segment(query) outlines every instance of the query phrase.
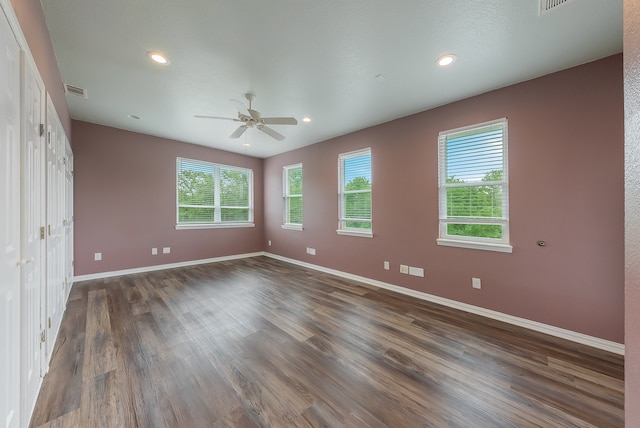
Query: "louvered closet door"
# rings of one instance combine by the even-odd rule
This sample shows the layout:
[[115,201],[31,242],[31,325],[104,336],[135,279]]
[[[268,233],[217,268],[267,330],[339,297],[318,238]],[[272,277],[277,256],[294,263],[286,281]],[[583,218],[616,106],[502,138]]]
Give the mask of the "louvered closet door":
[[0,207],[0,283],[0,427],[18,427],[20,423],[20,268],[22,262],[20,251],[20,50],[2,10],[0,8]]

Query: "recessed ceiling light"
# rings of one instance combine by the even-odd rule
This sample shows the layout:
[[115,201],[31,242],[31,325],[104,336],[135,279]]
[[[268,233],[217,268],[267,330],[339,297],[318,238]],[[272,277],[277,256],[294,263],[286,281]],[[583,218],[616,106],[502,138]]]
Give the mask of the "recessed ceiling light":
[[249,147],[252,146],[248,143],[244,143],[243,146],[245,147]]
[[147,52],[147,54],[154,62],[165,65],[169,63],[168,59],[162,54],[158,52],[149,51],[151,52]]
[[307,123],[311,122],[311,118],[309,117],[304,117],[303,116],[302,121]]
[[142,119],[139,116],[131,114],[129,114],[128,117],[132,119],[138,120]]
[[436,61],[440,66],[447,66],[455,62],[457,58],[456,55],[452,54],[447,54],[438,58]]

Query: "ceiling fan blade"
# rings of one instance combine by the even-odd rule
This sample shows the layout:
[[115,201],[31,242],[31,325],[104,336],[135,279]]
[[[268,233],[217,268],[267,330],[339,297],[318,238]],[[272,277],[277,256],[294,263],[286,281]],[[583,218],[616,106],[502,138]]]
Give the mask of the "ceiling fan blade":
[[297,122],[298,123],[296,119],[292,117],[271,117],[267,118],[262,118],[262,122],[265,124],[280,125],[297,125]]
[[255,110],[249,108],[248,111],[251,116],[255,121],[259,121],[261,120],[261,116],[259,112]]
[[233,103],[237,110],[239,114],[244,116],[251,117],[251,115],[249,111],[245,105],[241,102],[237,100],[232,99],[228,100]]
[[231,134],[229,138],[233,139],[237,139],[238,138],[246,131],[247,127],[246,125],[241,125]]
[[236,121],[240,121],[240,120],[236,118],[220,117],[215,116],[199,115],[194,115],[194,118],[214,119],[227,120]]
[[257,128],[264,133],[279,141],[281,141],[285,139],[285,137],[279,133],[272,129],[266,126],[261,126]]

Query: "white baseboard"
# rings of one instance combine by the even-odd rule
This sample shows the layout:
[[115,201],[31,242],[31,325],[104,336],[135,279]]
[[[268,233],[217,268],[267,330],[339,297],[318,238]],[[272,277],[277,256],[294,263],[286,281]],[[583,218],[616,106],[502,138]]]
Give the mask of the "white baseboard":
[[252,257],[267,255],[263,252],[257,252],[253,253],[249,253],[205,259],[173,263],[169,264],[157,265],[121,270],[117,271],[103,272],[93,274],[79,275],[74,277],[74,282],[75,282],[107,278],[117,276],[132,274],[149,272],[161,270],[192,266],[197,265]]
[[449,307],[500,321],[578,343],[620,355],[625,355],[625,345],[565,329],[518,317],[472,305],[441,297],[391,284],[376,280],[336,270],[269,253],[263,253],[268,257],[349,279],[362,282],[367,284]]

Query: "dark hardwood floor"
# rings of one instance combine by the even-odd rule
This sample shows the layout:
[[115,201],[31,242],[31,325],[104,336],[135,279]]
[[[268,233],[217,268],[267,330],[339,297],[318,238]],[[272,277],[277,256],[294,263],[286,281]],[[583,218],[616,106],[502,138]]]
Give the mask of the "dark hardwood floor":
[[32,427],[501,427],[623,427],[623,357],[480,317],[265,257],[246,259],[77,283],[73,287],[48,373],[45,378],[32,420]]

